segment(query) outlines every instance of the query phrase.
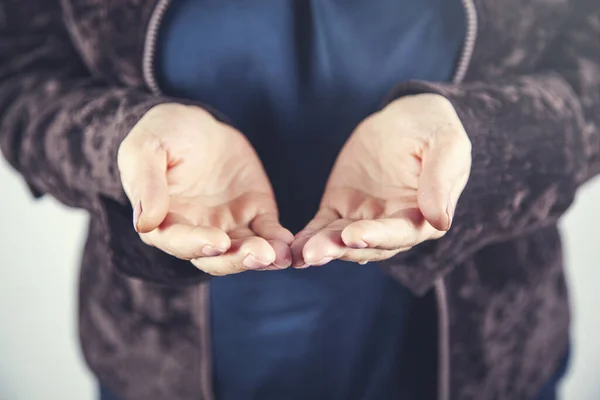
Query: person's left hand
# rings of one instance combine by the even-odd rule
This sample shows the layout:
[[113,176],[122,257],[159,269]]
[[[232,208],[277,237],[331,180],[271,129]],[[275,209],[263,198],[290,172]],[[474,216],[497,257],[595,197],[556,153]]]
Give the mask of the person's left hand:
[[424,241],[441,238],[450,227],[457,201],[468,180],[471,164],[471,143],[451,103],[444,97],[432,94],[421,94],[400,98],[362,122],[347,141],[337,159],[328,181],[318,212],[312,221],[297,235],[292,247],[293,266],[297,268],[323,265],[334,259],[363,263],[387,259]]

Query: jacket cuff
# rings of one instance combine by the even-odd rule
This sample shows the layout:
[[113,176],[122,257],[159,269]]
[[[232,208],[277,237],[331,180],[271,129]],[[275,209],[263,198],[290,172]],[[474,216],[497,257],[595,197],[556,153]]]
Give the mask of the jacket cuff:
[[193,285],[208,279],[209,275],[196,268],[191,262],[179,259],[144,243],[134,229],[132,222],[132,209],[107,198],[101,198],[100,217],[107,236],[110,251],[109,258],[113,268],[131,278],[136,278],[152,283],[170,286],[176,286]]

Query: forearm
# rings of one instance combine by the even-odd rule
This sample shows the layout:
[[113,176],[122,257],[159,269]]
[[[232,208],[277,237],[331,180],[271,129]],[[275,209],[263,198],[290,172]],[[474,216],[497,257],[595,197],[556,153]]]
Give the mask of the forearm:
[[68,79],[33,74],[13,78],[0,84],[0,144],[7,159],[23,176],[30,186],[36,191],[43,194],[48,193],[67,205],[91,209],[99,195],[127,204],[121,185],[116,162],[118,147],[131,128],[146,111],[156,104],[167,101],[136,90],[100,87],[87,79]]

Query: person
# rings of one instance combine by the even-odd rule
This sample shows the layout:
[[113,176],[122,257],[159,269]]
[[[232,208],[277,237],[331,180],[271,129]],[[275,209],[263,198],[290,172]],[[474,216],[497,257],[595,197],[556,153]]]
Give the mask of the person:
[[35,196],[51,195],[65,204],[90,212],[89,234],[83,255],[80,290],[80,336],[85,359],[99,380],[103,399],[137,400],[348,399],[553,399],[568,362],[569,313],[557,221],[572,202],[577,188],[600,171],[600,12],[597,0],[502,1],[493,0],[353,1],[31,0],[0,0],[0,144],[5,157],[23,176]]

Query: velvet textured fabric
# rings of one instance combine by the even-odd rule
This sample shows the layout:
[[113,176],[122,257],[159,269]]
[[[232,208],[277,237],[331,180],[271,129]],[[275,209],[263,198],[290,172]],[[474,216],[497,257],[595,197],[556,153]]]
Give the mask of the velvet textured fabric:
[[[457,110],[473,143],[473,173],[457,208],[452,231],[440,240],[424,244],[385,263],[385,269],[416,294],[425,294],[442,277],[447,299],[451,399],[530,399],[558,367],[568,342],[569,312],[557,220],[572,202],[577,188],[600,171],[600,14],[598,0],[475,0],[480,27],[471,63],[463,83],[404,82],[394,90],[391,97],[432,91],[448,97]],[[36,195],[49,194],[68,205],[88,210],[91,216],[90,231],[83,258],[80,293],[80,325],[83,350],[90,367],[113,393],[123,400],[179,400],[212,398],[206,327],[206,276],[189,265],[144,245],[131,228],[131,210],[121,188],[116,162],[118,145],[138,119],[153,105],[177,100],[155,95],[145,85],[142,64],[149,23],[157,0],[0,0],[0,145],[7,160],[18,170]]]

